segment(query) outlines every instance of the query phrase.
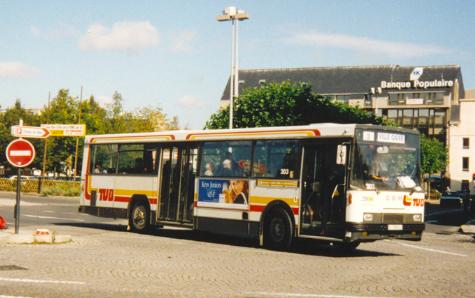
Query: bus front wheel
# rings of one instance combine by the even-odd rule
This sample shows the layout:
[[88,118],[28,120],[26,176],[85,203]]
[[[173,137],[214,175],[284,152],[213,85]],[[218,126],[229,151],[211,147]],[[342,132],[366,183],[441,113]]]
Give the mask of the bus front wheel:
[[278,250],[285,250],[289,248],[292,242],[293,238],[293,232],[292,223],[291,219],[289,215],[284,209],[280,208],[273,208],[268,215],[264,223],[264,246],[271,249]]
[[147,231],[149,227],[149,211],[147,207],[142,203],[137,203],[133,205],[130,215],[130,224],[131,230],[135,232],[142,233]]

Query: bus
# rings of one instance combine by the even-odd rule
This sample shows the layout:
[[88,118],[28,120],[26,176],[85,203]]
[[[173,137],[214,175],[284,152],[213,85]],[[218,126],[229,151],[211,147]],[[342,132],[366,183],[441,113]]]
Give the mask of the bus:
[[311,238],[354,248],[361,243],[390,238],[419,241],[424,229],[424,194],[421,185],[419,133],[415,130],[364,124],[344,124],[325,123],[299,126],[235,129],[92,135],[86,136],[81,177],[81,191],[79,211],[96,216],[128,219],[128,229],[137,232],[144,232],[150,228],[171,225],[202,231],[253,238],[262,246],[274,249],[288,249],[296,238]]

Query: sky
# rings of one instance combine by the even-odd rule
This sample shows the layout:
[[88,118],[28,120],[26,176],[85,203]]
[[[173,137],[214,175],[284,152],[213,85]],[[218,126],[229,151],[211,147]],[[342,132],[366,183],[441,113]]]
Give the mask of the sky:
[[71,95],[79,97],[82,85],[85,98],[93,95],[103,106],[110,102],[114,91],[122,93],[124,108],[131,111],[144,107],[160,107],[169,116],[178,116],[181,125],[194,129],[201,129],[210,115],[219,108],[220,99],[230,73],[231,55],[231,22],[216,22],[216,18],[226,6],[236,6],[250,14],[250,19],[239,23],[239,65],[241,69],[365,65],[397,64],[421,66],[425,65],[456,64],[461,66],[465,89],[475,88],[475,1],[413,1],[305,1],[301,0],[289,1],[230,1],[210,0],[188,1],[69,1],[12,1],[0,0],[0,106],[5,109],[19,99],[26,108],[40,108],[47,104],[49,92],[53,98],[59,89],[69,89]]

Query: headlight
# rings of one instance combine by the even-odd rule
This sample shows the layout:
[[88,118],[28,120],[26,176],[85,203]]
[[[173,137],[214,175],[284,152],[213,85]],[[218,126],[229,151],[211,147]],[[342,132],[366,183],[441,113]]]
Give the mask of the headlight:
[[421,222],[422,220],[422,214],[414,214],[413,217],[413,221],[416,222]]
[[372,213],[364,213],[363,217],[363,221],[368,222],[374,221],[373,220],[374,218]]

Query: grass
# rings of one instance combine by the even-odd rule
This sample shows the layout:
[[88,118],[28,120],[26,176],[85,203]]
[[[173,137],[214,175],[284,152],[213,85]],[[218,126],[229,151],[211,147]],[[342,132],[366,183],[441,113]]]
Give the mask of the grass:
[[80,192],[80,187],[79,183],[67,183],[69,184],[63,183],[59,184],[58,182],[58,184],[50,185],[44,185],[41,194],[45,196],[66,196],[68,197],[79,196]]

